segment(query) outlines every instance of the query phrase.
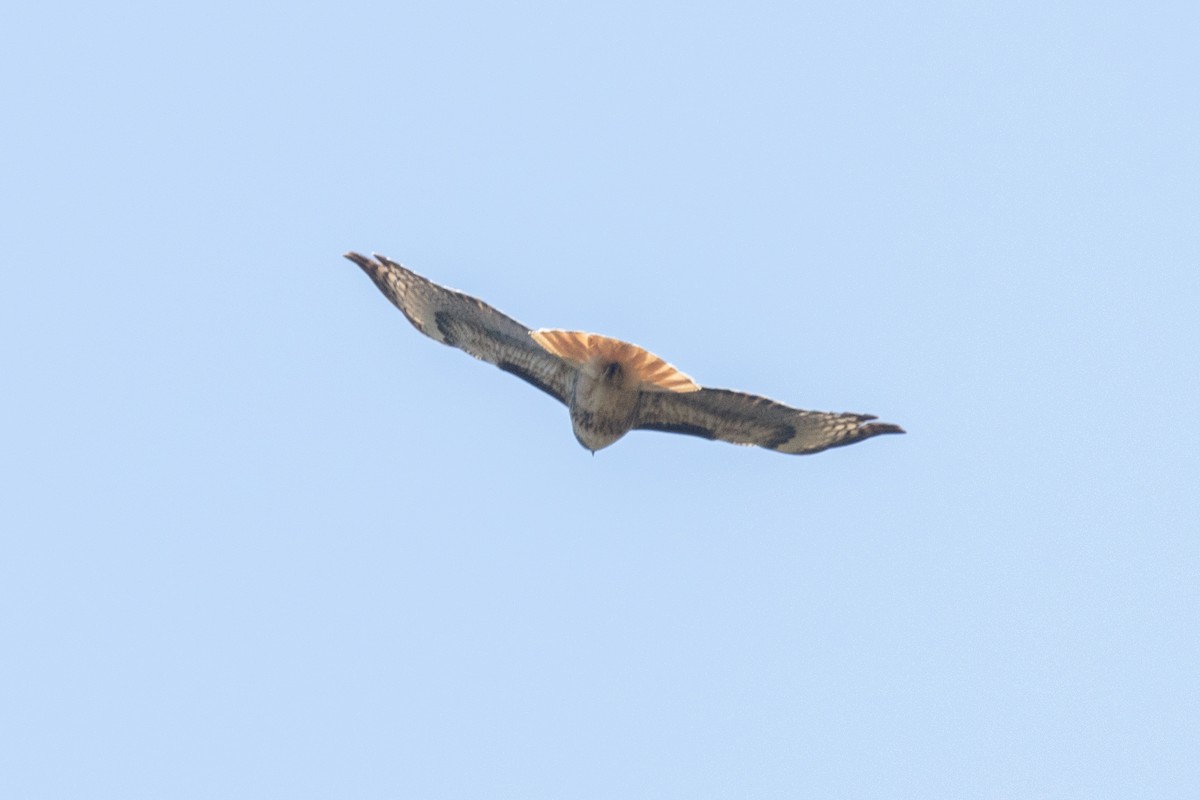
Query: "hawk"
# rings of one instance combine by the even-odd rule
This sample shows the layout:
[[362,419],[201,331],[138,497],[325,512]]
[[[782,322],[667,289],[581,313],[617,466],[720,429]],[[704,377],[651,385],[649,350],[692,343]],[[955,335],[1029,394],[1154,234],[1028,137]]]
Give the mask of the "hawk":
[[376,253],[372,259],[353,252],[344,256],[362,268],[382,292],[420,332],[441,343],[458,348],[532,384],[568,407],[575,437],[583,447],[593,452],[611,445],[631,430],[653,430],[684,434],[744,445],[753,445],[788,454],[810,454],[877,436],[904,433],[899,425],[874,422],[873,415],[799,410],[762,397],[729,390],[702,387],[670,364],[637,345],[592,333],[554,329],[532,330],[476,298],[439,285]]

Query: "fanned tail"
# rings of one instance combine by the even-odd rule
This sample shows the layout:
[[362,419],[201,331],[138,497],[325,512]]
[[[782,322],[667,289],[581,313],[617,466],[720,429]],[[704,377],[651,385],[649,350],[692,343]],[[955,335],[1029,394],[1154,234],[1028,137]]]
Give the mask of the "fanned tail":
[[620,364],[626,372],[644,384],[643,389],[676,392],[694,392],[701,389],[691,378],[661,358],[634,344],[592,333],[554,329],[541,329],[530,333],[536,343],[548,352],[578,366],[585,364],[595,358]]

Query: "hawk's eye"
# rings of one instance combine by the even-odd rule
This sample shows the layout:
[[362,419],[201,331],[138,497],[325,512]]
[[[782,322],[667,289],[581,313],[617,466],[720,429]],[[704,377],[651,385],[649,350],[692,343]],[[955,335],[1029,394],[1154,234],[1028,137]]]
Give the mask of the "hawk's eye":
[[613,380],[618,376],[621,370],[620,364],[616,362],[612,362],[605,367],[604,374],[606,379]]

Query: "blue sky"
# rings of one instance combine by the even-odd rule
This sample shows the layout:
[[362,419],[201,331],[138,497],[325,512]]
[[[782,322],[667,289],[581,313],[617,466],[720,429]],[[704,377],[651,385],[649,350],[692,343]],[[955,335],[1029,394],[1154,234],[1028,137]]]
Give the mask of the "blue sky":
[[[0,37],[5,107],[0,166],[4,271],[0,448],[0,778],[9,797],[731,798],[1192,798],[1200,794],[1200,500],[1200,438],[1194,425],[1200,373],[1200,15],[1193,4],[468,4],[60,4],[11,9]],[[341,253],[379,251],[534,326],[589,329],[646,345],[706,385],[753,391],[805,408],[874,413],[910,431],[806,458],[641,432],[592,457],[574,442],[565,409],[519,381],[420,336]]]

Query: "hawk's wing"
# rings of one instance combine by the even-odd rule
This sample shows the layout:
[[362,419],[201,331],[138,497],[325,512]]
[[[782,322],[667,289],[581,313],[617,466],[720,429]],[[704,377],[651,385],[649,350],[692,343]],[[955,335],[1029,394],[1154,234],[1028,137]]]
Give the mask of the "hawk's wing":
[[820,412],[799,410],[762,397],[728,390],[705,388],[692,393],[646,392],[641,393],[638,417],[633,429],[655,430],[693,435],[744,445],[755,445],[785,453],[806,454],[849,444],[882,434],[905,432],[898,425],[869,422],[877,417],[861,414]]
[[533,341],[528,328],[480,300],[434,283],[377,253],[372,260],[353,252],[345,255],[369,275],[378,287],[405,315],[418,330],[441,343],[456,347],[519,377],[565,403],[573,367],[563,360],[549,353]]

